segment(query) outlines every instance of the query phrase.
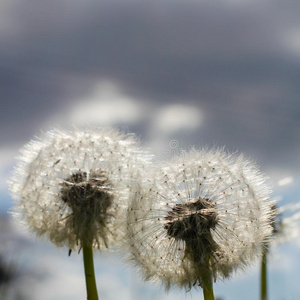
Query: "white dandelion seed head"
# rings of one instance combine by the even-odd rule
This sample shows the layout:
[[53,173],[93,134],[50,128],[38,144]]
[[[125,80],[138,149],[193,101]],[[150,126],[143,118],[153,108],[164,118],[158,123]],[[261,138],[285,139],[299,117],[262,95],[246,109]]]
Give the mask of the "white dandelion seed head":
[[69,131],[53,130],[46,133],[40,138],[25,145],[10,183],[12,196],[16,203],[16,214],[26,221],[31,231],[38,236],[47,236],[56,246],[67,246],[71,249],[79,248],[83,245],[91,245],[97,248],[101,248],[111,246],[122,238],[124,230],[123,224],[129,200],[132,196],[139,172],[149,161],[149,156],[139,148],[139,144],[134,136],[123,134],[116,130],[110,129],[88,129]]
[[274,218],[274,224],[273,237],[271,245],[277,245],[290,242],[299,243],[300,231],[300,203],[290,203],[283,206],[276,206],[276,214]]
[[234,270],[245,267],[262,254],[264,244],[272,233],[272,226],[271,222],[273,217],[272,203],[269,199],[270,190],[265,183],[266,178],[259,171],[256,165],[240,156],[227,154],[223,149],[216,149],[209,151],[205,149],[199,151],[194,150],[183,154],[156,170],[151,179],[147,178],[140,187],[128,211],[127,228],[131,258],[140,269],[146,279],[163,282],[167,289],[173,286],[185,287],[189,289],[194,285],[203,285],[202,274],[208,271],[215,280],[229,277]]

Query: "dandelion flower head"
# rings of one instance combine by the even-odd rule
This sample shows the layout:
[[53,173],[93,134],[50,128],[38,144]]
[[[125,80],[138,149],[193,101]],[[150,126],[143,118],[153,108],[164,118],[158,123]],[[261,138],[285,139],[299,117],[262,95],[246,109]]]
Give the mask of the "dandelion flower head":
[[204,286],[203,276],[209,274],[214,280],[227,278],[235,270],[244,267],[261,255],[265,242],[272,233],[272,204],[269,198],[270,191],[265,182],[265,176],[260,173],[256,165],[240,156],[227,154],[223,149],[216,149],[209,151],[205,149],[198,151],[194,149],[181,155],[156,170],[140,187],[128,211],[127,228],[131,258],[140,269],[146,279],[163,282],[167,289],[173,286],[185,287],[189,289],[194,285]]
[[32,232],[39,236],[47,236],[56,246],[67,246],[71,249],[79,248],[85,245],[99,248],[110,246],[122,238],[123,223],[129,199],[133,191],[133,183],[138,175],[138,171],[147,161],[146,155],[141,151],[135,138],[111,129],[89,129],[68,131],[53,130],[46,133],[40,138],[32,141],[24,146],[11,182],[11,189],[12,195],[16,202],[16,214],[24,219]]

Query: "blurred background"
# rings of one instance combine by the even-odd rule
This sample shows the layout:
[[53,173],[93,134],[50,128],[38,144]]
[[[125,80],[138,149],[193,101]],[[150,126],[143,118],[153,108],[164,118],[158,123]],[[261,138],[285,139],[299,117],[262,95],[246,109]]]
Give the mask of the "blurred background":
[[[287,221],[287,229],[282,243],[271,247],[268,284],[271,300],[296,300],[300,296],[299,222],[296,207],[299,202],[300,182],[300,2],[295,0],[184,0],[145,1],[137,0],[54,0],[50,1],[28,0],[0,0],[0,253],[0,299],[48,300],[84,299],[86,295],[81,254],[74,253],[68,258],[68,249],[57,249],[47,241],[37,240],[15,222],[9,213],[13,204],[6,183],[11,173],[20,147],[42,131],[55,127],[68,128],[90,125],[114,126],[126,131],[136,133],[145,147],[149,147],[161,159],[166,159],[191,146],[225,146],[230,151],[242,152],[256,161],[270,178],[274,197],[280,207],[294,206],[281,215]],[[158,285],[143,282],[135,270],[123,264],[119,257],[111,254],[96,254],[95,264],[98,288],[101,299],[160,299],[202,299],[202,291],[172,291],[168,294]],[[237,273],[231,280],[215,284],[215,294],[219,300],[252,300],[259,299],[259,264],[249,267],[246,273]]]

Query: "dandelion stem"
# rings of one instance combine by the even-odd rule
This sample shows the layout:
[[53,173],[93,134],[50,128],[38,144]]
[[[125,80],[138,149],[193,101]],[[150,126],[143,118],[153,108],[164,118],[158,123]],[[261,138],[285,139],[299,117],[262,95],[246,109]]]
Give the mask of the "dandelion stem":
[[261,300],[267,300],[267,251],[264,251],[263,254],[261,264]]
[[215,300],[215,298],[213,292],[213,287],[211,279],[209,279],[203,287],[203,290],[204,300]]
[[87,299],[90,300],[98,300],[98,296],[96,284],[94,269],[93,255],[93,251],[91,246],[83,246],[83,256],[85,273],[86,283],[87,295]]
[[[205,270],[203,270],[202,276],[203,286],[203,290],[204,300],[215,300],[215,299],[213,291],[213,284],[211,272],[209,271],[209,267],[207,267],[207,269]],[[207,264],[208,266],[209,266],[209,264]]]

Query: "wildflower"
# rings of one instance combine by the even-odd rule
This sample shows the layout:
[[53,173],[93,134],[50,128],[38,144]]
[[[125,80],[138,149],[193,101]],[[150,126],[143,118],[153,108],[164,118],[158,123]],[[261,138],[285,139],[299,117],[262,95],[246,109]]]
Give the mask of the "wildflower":
[[147,158],[137,146],[137,142],[134,137],[122,134],[115,130],[94,129],[92,130],[81,130],[67,131],[53,130],[48,132],[38,139],[27,144],[24,148],[11,182],[11,190],[13,197],[18,203],[16,208],[18,212],[26,221],[30,229],[38,236],[46,236],[57,246],[68,246],[71,250],[85,245],[99,248],[111,246],[123,236],[123,223],[128,201],[132,194],[134,180],[138,174],[138,167],[142,167]]
[[279,244],[286,243],[292,241],[296,242],[299,241],[300,231],[300,203],[291,203],[286,205],[277,207],[277,215],[274,221],[274,238],[271,243],[277,245]]
[[[261,299],[264,300],[268,299],[267,278],[267,267],[268,257],[271,246],[280,244],[299,239],[300,227],[300,223],[299,221],[300,217],[300,213],[299,209],[300,207],[299,203],[291,203],[284,206],[278,207],[275,203],[272,208],[273,210],[273,215],[272,224],[273,228],[272,237],[271,243],[265,242],[265,250],[262,255],[261,261],[260,282],[260,291]],[[291,214],[288,217],[283,215],[287,213]]]
[[[265,183],[265,176],[260,173],[256,165],[240,156],[227,154],[223,149],[209,151],[205,149],[198,151],[194,149],[188,153],[184,153],[155,171],[151,178],[147,178],[139,188],[128,212],[127,227],[131,258],[140,268],[145,278],[163,282],[167,289],[173,286],[184,287],[188,289],[197,284],[203,287],[206,292],[212,280],[227,278],[234,270],[245,267],[262,254],[264,243],[272,233],[272,203],[269,199],[269,189]],[[204,299],[214,299],[212,295]]]

